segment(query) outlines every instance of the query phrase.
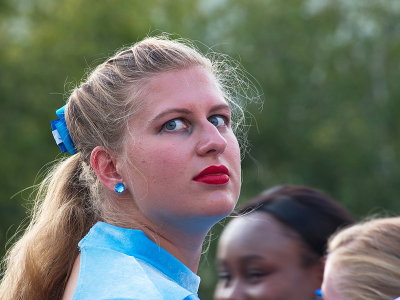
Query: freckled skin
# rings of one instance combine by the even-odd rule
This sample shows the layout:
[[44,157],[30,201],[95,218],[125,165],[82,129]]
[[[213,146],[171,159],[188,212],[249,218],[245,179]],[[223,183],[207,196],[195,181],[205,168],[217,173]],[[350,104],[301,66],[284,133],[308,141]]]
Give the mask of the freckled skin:
[[284,226],[272,216],[263,212],[255,212],[248,215],[233,219],[226,227],[220,239],[217,254],[218,271],[220,276],[215,292],[215,300],[234,299],[291,300],[314,300],[314,291],[320,287],[322,276],[322,271],[320,262],[308,267],[302,266],[302,246],[300,242],[288,233],[289,229]]
[[[121,162],[117,167],[125,180],[140,213],[154,224],[160,227],[180,228],[193,225],[193,230],[197,226],[207,230],[219,220],[230,213],[236,204],[239,195],[241,178],[240,159],[240,151],[237,140],[230,126],[214,126],[209,119],[216,115],[230,115],[229,108],[212,74],[199,66],[188,69],[166,72],[156,76],[150,81],[143,105],[130,121],[131,135],[124,147],[125,154],[131,164]],[[192,181],[197,174],[210,165],[224,165],[229,169],[230,179],[226,185],[213,186]],[[181,117],[183,121],[172,123],[184,127],[175,131],[161,130],[164,123]],[[172,109],[184,110],[188,113],[172,112],[157,118],[158,115]],[[197,217],[198,223],[194,223]]]
[[[212,74],[199,66],[187,69],[167,72],[154,76],[147,87],[147,91],[143,104],[137,113],[130,119],[127,130],[128,134],[121,154],[115,158],[116,174],[121,177],[127,188],[123,195],[124,218],[132,219],[150,237],[194,272],[197,272],[204,237],[212,226],[222,218],[231,213],[238,200],[241,182],[240,151],[238,143],[230,124],[230,109]],[[211,185],[197,182],[192,179],[210,165],[227,167],[229,171],[229,182],[225,184]],[[77,281],[80,261],[78,257],[74,265],[63,299],[71,299]]]

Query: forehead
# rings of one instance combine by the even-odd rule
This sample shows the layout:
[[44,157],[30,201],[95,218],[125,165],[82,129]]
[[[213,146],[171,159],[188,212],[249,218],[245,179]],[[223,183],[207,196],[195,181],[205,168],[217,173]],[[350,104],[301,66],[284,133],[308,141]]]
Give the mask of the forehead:
[[193,81],[194,81],[200,84],[207,84],[209,83],[216,84],[216,79],[213,73],[207,69],[202,66],[191,66],[186,68],[171,70],[159,73],[149,78],[148,82],[148,86],[152,92],[157,93],[161,93],[167,90],[173,90],[180,89],[193,85]]
[[199,66],[195,66],[189,68],[169,71],[158,74],[149,79],[145,86],[144,106],[169,104],[166,102],[170,101],[174,103],[189,104],[193,104],[210,100],[218,101],[226,103],[222,92],[214,75],[209,71],[203,67]]
[[233,220],[228,224],[221,237],[218,251],[219,255],[224,256],[228,255],[243,256],[257,253],[263,256],[269,256],[273,253],[288,254],[293,253],[301,255],[301,245],[295,232],[293,232],[269,214],[262,212],[255,212],[245,216],[239,217]]
[[325,265],[323,279],[322,287],[323,293],[325,297],[324,298],[328,299],[343,300],[342,296],[339,292],[336,287],[338,283],[338,281],[341,277],[342,276],[341,272],[341,268],[334,262],[333,255],[329,254]]
[[[214,107],[223,105],[230,111],[230,107],[223,94],[214,75],[202,66],[196,66],[185,69],[173,70],[160,73],[143,82],[140,94],[136,101],[136,106],[129,120],[129,126],[131,126],[131,130],[138,127],[143,128],[147,125],[152,126],[154,120],[161,120],[158,116],[168,111],[179,110],[185,110],[191,112],[202,112],[209,111]],[[168,114],[167,117],[172,114]]]

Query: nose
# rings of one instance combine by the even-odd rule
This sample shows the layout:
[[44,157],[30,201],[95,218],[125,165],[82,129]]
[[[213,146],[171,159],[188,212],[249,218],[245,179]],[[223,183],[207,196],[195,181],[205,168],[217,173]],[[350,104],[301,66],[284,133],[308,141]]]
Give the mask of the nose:
[[227,144],[227,140],[223,136],[217,127],[207,121],[202,127],[200,131],[200,137],[196,147],[197,153],[202,156],[212,154],[216,155],[224,152],[226,148]]

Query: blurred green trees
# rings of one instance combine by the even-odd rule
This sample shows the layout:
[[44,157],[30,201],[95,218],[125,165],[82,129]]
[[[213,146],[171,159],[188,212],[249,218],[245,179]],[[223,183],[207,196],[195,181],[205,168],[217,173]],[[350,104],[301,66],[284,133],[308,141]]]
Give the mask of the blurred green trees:
[[[242,0],[142,1],[138,0],[100,1],[0,0],[0,139],[1,143],[0,212],[0,254],[4,253],[7,241],[27,214],[28,200],[33,188],[20,192],[38,181],[36,177],[40,169],[60,155],[52,139],[48,124],[55,117],[54,111],[63,104],[72,86],[80,81],[86,72],[121,47],[132,43],[147,35],[168,32],[198,41],[217,51],[227,53],[242,63],[245,68],[258,82],[265,99],[262,112],[258,107],[249,107],[253,117],[250,133],[251,150],[243,162],[243,187],[240,201],[244,201],[264,189],[279,184],[304,184],[319,188],[336,197],[357,216],[362,217],[372,213],[386,211],[390,214],[398,214],[400,210],[400,120],[400,87],[398,83],[400,76],[400,2],[393,0],[378,1],[278,0]],[[215,280],[213,257],[216,239],[221,226],[217,226],[211,242],[209,253],[201,264],[202,285],[200,294],[203,299],[212,299],[212,291]]]

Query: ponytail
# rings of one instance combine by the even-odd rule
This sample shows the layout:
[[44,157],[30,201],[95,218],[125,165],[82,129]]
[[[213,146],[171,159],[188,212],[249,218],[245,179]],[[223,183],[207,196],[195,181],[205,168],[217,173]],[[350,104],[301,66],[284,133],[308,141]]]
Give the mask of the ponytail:
[[[64,129],[69,131],[71,140],[75,146],[70,153],[78,152],[55,165],[40,186],[35,201],[30,223],[19,241],[12,247],[4,261],[6,271],[0,285],[0,300],[27,300],[60,299],[78,253],[78,243],[94,223],[100,220],[117,226],[134,228],[136,223],[133,217],[116,203],[112,192],[104,188],[96,177],[89,164],[92,151],[97,145],[116,153],[120,152],[128,131],[127,126],[131,117],[135,114],[145,100],[146,85],[154,76],[168,71],[200,66],[214,74],[223,93],[232,108],[233,123],[235,128],[244,121],[244,112],[242,108],[248,100],[257,100],[259,96],[253,97],[253,85],[240,70],[240,66],[233,64],[224,56],[211,53],[208,59],[193,47],[190,42],[182,40],[170,40],[168,36],[147,38],[121,51],[97,67],[69,96],[65,109],[57,113],[65,124],[54,123],[52,130],[65,137]],[[58,144],[60,138],[65,147],[65,140],[54,133]]]
[[21,238],[9,251],[4,261],[6,271],[0,285],[0,299],[5,300],[17,299],[26,300],[61,299],[74,262],[79,252],[77,244],[99,218],[89,199],[90,192],[85,180],[82,180],[83,165],[80,152],[59,162],[52,168],[39,187],[32,212],[31,221]]

